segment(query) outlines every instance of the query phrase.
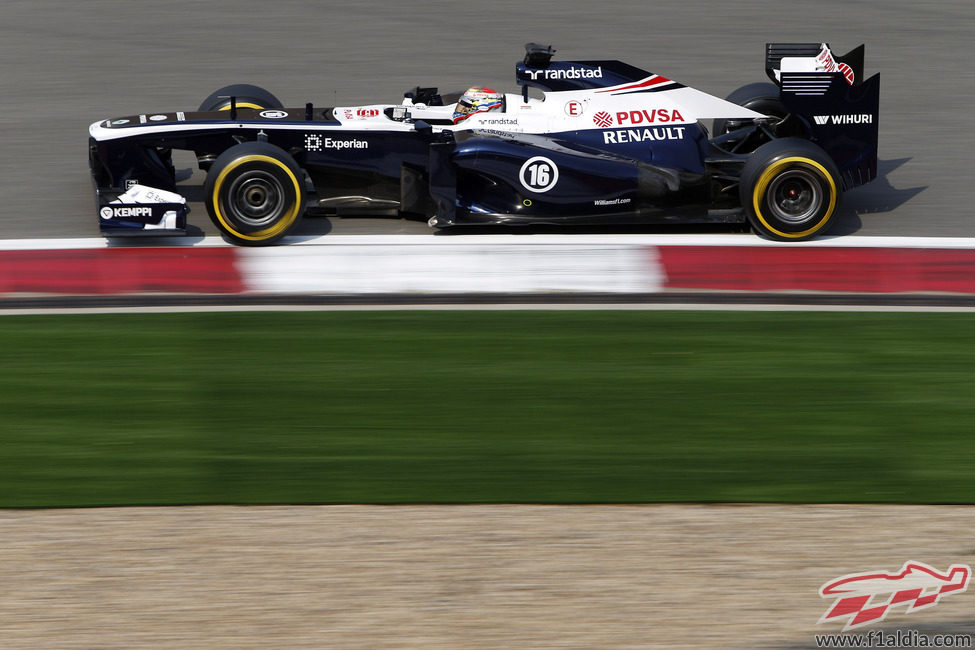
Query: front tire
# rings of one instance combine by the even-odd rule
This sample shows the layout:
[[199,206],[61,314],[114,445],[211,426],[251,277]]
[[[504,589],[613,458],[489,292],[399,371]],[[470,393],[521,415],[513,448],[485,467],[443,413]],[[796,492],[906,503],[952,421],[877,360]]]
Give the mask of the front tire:
[[753,229],[767,238],[785,241],[797,241],[811,238],[826,231],[837,210],[841,196],[840,174],[834,162],[821,148],[811,142],[794,138],[784,138],[767,143],[756,149],[744,166],[740,180],[740,198]]
[[260,87],[247,84],[235,84],[223,87],[215,91],[202,102],[198,110],[202,112],[230,110],[231,106],[230,98],[235,97],[236,108],[247,108],[259,110],[268,109],[279,109],[283,108],[282,102],[270,92]]
[[233,242],[244,245],[256,246],[274,244],[293,229],[304,212],[303,173],[291,156],[278,147],[264,142],[246,142],[227,149],[219,156],[208,171],[204,187],[207,209],[213,223]]

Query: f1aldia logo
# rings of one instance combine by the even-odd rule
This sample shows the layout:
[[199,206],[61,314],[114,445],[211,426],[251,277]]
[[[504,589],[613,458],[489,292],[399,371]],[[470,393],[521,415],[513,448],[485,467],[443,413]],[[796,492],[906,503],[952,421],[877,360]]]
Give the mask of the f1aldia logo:
[[817,624],[846,620],[843,632],[883,621],[892,607],[906,606],[906,614],[935,606],[944,596],[962,593],[967,590],[972,571],[969,565],[953,564],[944,573],[922,562],[909,561],[897,572],[871,571],[844,575],[822,585],[819,591],[821,597],[834,599],[833,603]]

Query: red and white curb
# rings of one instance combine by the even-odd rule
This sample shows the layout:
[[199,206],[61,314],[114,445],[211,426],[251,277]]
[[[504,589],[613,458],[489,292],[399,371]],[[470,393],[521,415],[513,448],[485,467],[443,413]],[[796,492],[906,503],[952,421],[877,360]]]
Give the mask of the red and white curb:
[[288,245],[263,248],[232,247],[215,237],[202,240],[129,240],[120,245],[100,239],[0,241],[0,295],[44,294],[111,295],[139,293],[280,294],[512,293],[517,294],[572,292],[625,294],[691,290],[767,292],[933,293],[975,294],[975,238],[886,238],[846,236],[801,243],[773,243],[748,235],[469,235],[447,236],[395,235],[382,236],[328,235],[288,241]]

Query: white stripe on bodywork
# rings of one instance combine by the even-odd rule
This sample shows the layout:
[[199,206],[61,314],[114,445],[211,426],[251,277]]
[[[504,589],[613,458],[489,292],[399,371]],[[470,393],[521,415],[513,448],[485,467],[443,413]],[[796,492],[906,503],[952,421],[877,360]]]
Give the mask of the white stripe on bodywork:
[[[240,129],[286,130],[302,132],[332,131],[337,132],[348,132],[374,129],[353,129],[335,124],[298,123],[240,122],[193,122],[148,124],[144,126],[135,126],[120,128],[105,128],[104,120],[89,125],[89,135],[99,142],[152,134],[162,134],[172,132],[207,131],[239,128]],[[383,128],[384,132],[394,131],[409,132],[413,130],[413,125],[394,123]]]
[[[615,95],[595,94],[592,90],[570,91],[547,93],[544,102],[533,99],[529,101],[530,110],[521,110],[521,97],[506,94],[507,107],[505,112],[490,112],[475,116],[457,125],[433,125],[434,132],[486,129],[513,133],[544,134],[583,130],[599,130],[591,120],[596,111],[604,110],[611,113],[637,111],[650,107],[680,112],[684,119],[669,124],[686,124],[713,118],[738,119],[761,118],[762,114],[689,87],[683,87],[654,93],[635,93]],[[177,113],[177,122],[148,124],[146,115],[140,115],[141,126],[104,126],[111,122],[103,120],[90,125],[89,133],[95,140],[104,141],[151,134],[221,129],[279,129],[304,132],[413,132],[414,122],[390,120],[385,117],[384,109],[402,105],[372,105],[360,108],[380,111],[377,115],[364,119],[344,119],[345,112],[360,110],[355,107],[335,107],[335,121],[329,124],[300,121],[253,120],[245,121],[181,122]],[[447,119],[450,107],[422,107],[402,106],[408,110],[415,110],[420,120],[425,112]],[[563,110],[565,102],[577,101],[585,105],[585,111],[576,117],[567,116]],[[497,123],[502,120],[510,120],[511,124]]]

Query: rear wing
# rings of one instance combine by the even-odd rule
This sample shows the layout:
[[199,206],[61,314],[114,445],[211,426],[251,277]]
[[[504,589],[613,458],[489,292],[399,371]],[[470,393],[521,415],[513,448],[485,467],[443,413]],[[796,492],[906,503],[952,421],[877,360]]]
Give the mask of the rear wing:
[[826,43],[767,43],[766,48],[766,73],[772,81],[778,82],[783,58],[794,59],[813,59],[820,63],[826,72],[833,72],[838,70],[830,69],[829,60],[833,61],[837,68],[848,66],[853,75],[851,84],[856,85],[863,82],[863,78],[865,46],[861,45],[845,55],[838,57],[834,55]]
[[802,122],[811,140],[823,148],[836,163],[841,173],[844,190],[867,183],[876,177],[879,133],[879,73],[869,78],[864,77],[864,44],[841,56],[834,56],[827,43],[768,43],[766,47],[766,73],[779,87],[781,101],[788,111]]

